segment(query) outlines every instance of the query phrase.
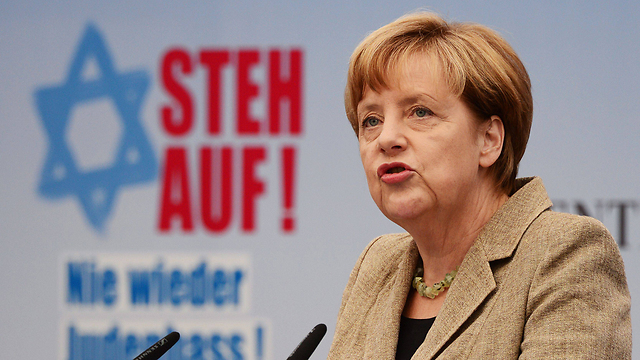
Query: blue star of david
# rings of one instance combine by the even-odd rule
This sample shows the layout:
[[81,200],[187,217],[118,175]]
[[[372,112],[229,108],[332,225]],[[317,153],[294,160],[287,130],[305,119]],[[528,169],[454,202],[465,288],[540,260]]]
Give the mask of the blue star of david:
[[[89,222],[96,230],[101,231],[113,208],[115,198],[120,187],[154,180],[157,176],[157,160],[145,133],[139,121],[139,114],[143,99],[149,85],[149,75],[143,71],[137,71],[117,73],[107,48],[98,30],[91,24],[86,28],[70,67],[67,79],[60,85],[41,88],[35,91],[36,104],[49,140],[48,153],[42,171],[38,192],[45,197],[55,199],[76,195],[79,200]],[[109,97],[114,103],[123,128],[115,159],[111,166],[83,172],[77,165],[65,137],[71,112],[74,106],[87,102]],[[100,74],[97,79],[83,81],[82,74],[85,65],[94,58]]]

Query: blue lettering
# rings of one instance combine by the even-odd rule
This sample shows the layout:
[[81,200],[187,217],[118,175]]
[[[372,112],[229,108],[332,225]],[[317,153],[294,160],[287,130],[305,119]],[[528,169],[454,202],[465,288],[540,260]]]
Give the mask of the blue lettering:
[[205,270],[206,266],[203,261],[192,273],[191,280],[191,301],[194,306],[202,306],[205,301]]
[[211,337],[211,350],[213,354],[213,359],[216,360],[224,360],[225,358],[220,349],[224,347],[224,346],[220,344],[224,341],[220,335],[216,334]]
[[95,263],[91,262],[69,262],[67,265],[67,303],[71,304],[90,305],[103,304],[108,307],[113,306],[117,299],[117,275],[112,269],[108,268],[102,270],[96,269]]
[[[68,360],[99,360],[132,359],[154,343],[159,339],[157,333],[123,333],[118,326],[114,326],[104,333],[78,330],[74,325],[70,325],[68,333]],[[184,333],[179,342],[164,355],[169,360],[202,360],[206,359],[223,360],[243,360],[247,358],[247,349],[243,348],[246,343],[244,335],[240,333],[233,333],[229,335],[217,333],[202,334],[197,332],[188,334]],[[256,348],[255,354],[261,354],[263,350]],[[170,333],[173,329],[169,326],[165,333]],[[261,333],[263,328],[258,327],[257,331]],[[259,355],[258,360],[263,356]]]
[[191,360],[202,360],[204,359],[203,355],[204,351],[204,342],[201,336],[197,334],[191,336],[190,342],[191,346],[191,352],[189,358]]
[[81,265],[74,263],[70,262],[68,265],[68,284],[67,303],[82,303],[83,296],[82,275]]
[[242,349],[242,345],[244,341],[243,337],[242,336],[238,334],[234,334],[230,339],[230,347],[232,355],[232,359],[235,360],[242,360],[244,359]]
[[118,336],[118,328],[114,327],[105,334],[80,334],[76,329],[73,324],[69,329],[69,348],[68,360],[82,360],[86,359],[99,360],[107,360],[123,358],[125,356],[123,342]]
[[116,279],[117,279],[116,274],[112,269],[106,269],[103,275],[103,300],[106,306],[113,306],[117,298]]
[[122,358],[124,354],[121,353],[121,346],[118,341],[118,328],[114,327],[104,338],[104,359],[115,359]]
[[149,273],[142,271],[130,271],[129,273],[130,287],[131,303],[135,305],[136,304],[142,304],[149,305],[150,295]]
[[97,337],[92,335],[86,335],[80,337],[80,341],[82,349],[82,359],[86,359],[105,360],[98,358],[99,354],[98,341]]
[[231,296],[232,300],[231,301],[236,305],[238,305],[240,300],[239,297],[240,283],[244,276],[243,275],[243,271],[239,270],[236,270],[235,273],[234,281],[232,283]]
[[256,329],[256,359],[261,360],[263,357],[263,330],[262,326],[258,326]]
[[78,343],[78,335],[76,334],[75,327],[72,325],[69,329],[69,337],[68,348],[69,354],[68,359],[71,360],[80,359],[80,353],[81,349]]
[[226,283],[226,279],[225,272],[221,270],[217,270],[214,274],[213,286],[214,300],[215,304],[220,306],[220,305],[224,304],[225,300],[225,295]]
[[126,357],[127,359],[136,357],[141,350],[139,352],[139,346],[137,338],[133,335],[131,334],[126,337],[125,344],[125,349]]
[[245,271],[241,269],[230,270],[219,268],[208,271],[206,262],[202,262],[194,268],[188,270],[180,268],[165,269],[163,262],[159,262],[152,270],[139,269],[129,270],[130,300],[133,306],[149,306],[166,304],[176,307],[190,304],[195,307],[212,306],[218,307],[233,306],[239,306],[242,300],[240,296],[241,286],[245,277]]
[[177,270],[172,271],[171,276],[171,300],[173,305],[177,306],[181,305],[181,301],[185,294],[184,288],[186,284],[185,285],[184,277],[181,271],[176,269]]

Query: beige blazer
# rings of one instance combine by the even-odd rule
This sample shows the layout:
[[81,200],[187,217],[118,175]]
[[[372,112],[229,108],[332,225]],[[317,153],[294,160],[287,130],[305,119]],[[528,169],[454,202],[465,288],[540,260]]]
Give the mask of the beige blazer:
[[[631,344],[630,297],[619,250],[606,228],[595,219],[550,211],[551,204],[540,178],[518,179],[518,190],[491,218],[464,259],[434,324],[412,359],[631,359]],[[401,315],[419,256],[416,245],[408,233],[380,236],[370,243],[357,261],[344,292],[329,359],[394,359]]]

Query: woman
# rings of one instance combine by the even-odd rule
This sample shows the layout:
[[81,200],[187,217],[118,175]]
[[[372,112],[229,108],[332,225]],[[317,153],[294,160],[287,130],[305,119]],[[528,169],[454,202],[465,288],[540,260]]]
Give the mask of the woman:
[[572,358],[577,357],[619,359],[631,358],[630,299],[619,250],[604,225],[591,218],[551,212],[551,203],[539,178],[515,179],[519,162],[525,150],[532,119],[532,99],[528,73],[511,47],[496,32],[476,24],[450,24],[430,13],[415,13],[399,19],[370,34],[356,49],[350,61],[345,100],[346,112],[359,140],[360,152],[371,195],[383,214],[406,230],[406,234],[383,235],[370,243],[361,255],[349,279],[344,295],[329,359],[451,359]]

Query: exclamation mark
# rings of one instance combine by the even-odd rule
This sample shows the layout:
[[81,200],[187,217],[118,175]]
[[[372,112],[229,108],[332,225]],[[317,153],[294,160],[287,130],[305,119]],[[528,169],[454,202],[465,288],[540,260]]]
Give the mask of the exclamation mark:
[[256,359],[261,360],[263,359],[263,351],[264,353],[263,346],[263,328],[259,325],[256,329]]
[[295,172],[296,156],[294,147],[284,147],[282,150],[282,183],[283,207],[282,230],[286,232],[292,232],[295,228],[294,204],[295,202]]

